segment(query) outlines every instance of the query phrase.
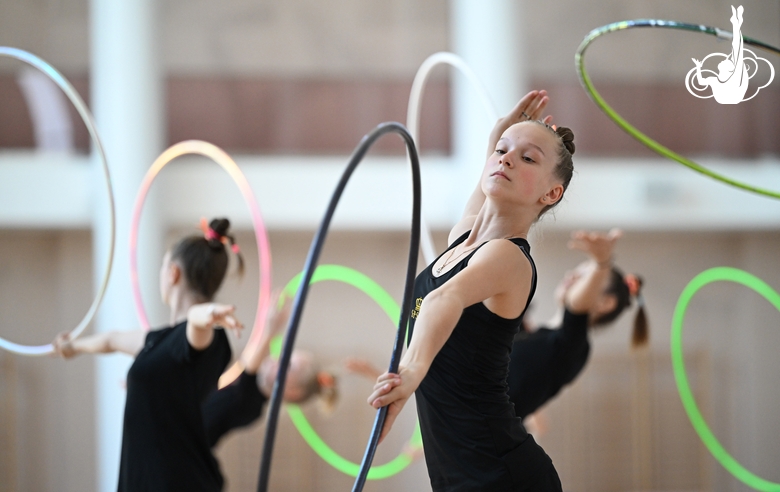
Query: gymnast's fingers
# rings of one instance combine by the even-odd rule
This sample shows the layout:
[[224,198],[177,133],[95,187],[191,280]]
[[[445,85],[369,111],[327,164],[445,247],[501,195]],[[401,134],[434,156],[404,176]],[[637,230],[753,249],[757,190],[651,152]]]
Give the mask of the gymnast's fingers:
[[219,304],[211,304],[210,312],[214,319],[219,319],[224,317],[230,315],[235,312],[235,306],[231,305]]
[[529,105],[539,96],[539,91],[533,90],[526,94],[516,105],[510,112],[508,116],[516,119],[521,117],[523,112],[527,112]]
[[397,378],[400,376],[396,373],[384,372],[386,373],[381,374],[377,379],[377,384],[386,381]]
[[535,120],[540,119],[542,112],[549,102],[549,98],[545,90],[540,90],[537,95],[531,102],[526,111],[529,118]]
[[400,377],[396,378],[390,379],[379,382],[375,384],[373,389],[375,392],[380,390],[382,388],[388,387],[392,388],[402,383]]
[[567,243],[567,247],[572,250],[587,251],[588,249],[588,245],[586,241],[579,239],[572,239]]
[[389,433],[399,413],[402,408],[402,405],[393,404],[388,408],[388,412],[379,438],[379,444],[383,441],[385,436]]
[[401,385],[401,379],[397,379],[395,380],[391,380],[381,385],[375,386],[374,390],[380,393],[380,396],[388,393],[395,387]]

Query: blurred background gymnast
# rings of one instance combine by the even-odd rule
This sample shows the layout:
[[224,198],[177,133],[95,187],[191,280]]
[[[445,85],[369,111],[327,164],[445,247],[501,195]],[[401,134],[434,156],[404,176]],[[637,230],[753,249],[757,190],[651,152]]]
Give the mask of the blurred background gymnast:
[[638,276],[624,273],[614,265],[614,248],[622,234],[621,230],[613,229],[608,234],[580,231],[573,233],[568,248],[585,252],[589,258],[567,273],[555,289],[555,299],[559,309],[555,316],[544,325],[536,327],[526,321],[513,344],[508,380],[509,394],[518,416],[526,420],[529,430],[542,434],[546,427],[546,418],[535,412],[557,395],[562,388],[572,382],[584,369],[590,353],[589,329],[611,325],[634,300],[637,306],[632,335],[632,344],[635,348],[648,342],[648,327],[641,290],[643,280]]
[[226,275],[229,263],[228,250],[233,250],[238,260],[238,273],[243,273],[243,259],[233,237],[229,232],[229,219],[213,219],[202,234],[184,237],[165,253],[160,272],[160,291],[162,300],[170,309],[170,325],[159,329],[104,332],[72,340],[67,333],[60,334],[54,341],[56,354],[67,359],[80,354],[104,354],[120,352],[133,356],[135,360],[127,374],[127,396],[125,408],[118,491],[221,491],[224,481],[217,462],[210,450],[201,413],[201,405],[207,396],[216,389],[218,380],[231,358],[231,349],[223,327],[239,332],[244,327],[234,315],[234,306],[212,302]]

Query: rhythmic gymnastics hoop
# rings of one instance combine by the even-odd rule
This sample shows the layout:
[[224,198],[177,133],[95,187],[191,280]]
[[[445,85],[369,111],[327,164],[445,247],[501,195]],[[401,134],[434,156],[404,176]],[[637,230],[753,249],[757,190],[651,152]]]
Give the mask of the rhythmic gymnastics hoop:
[[[585,52],[589,45],[597,38],[607,33],[634,28],[651,27],[665,28],[710,34],[722,39],[731,38],[733,33],[716,28],[673,21],[649,19],[640,19],[617,22],[594,29],[586,36],[580,45],[575,55],[575,64],[581,84],[589,96],[604,113],[623,130],[642,144],[661,155],[684,165],[695,171],[729,185],[767,197],[780,199],[780,192],[751,185],[723,175],[680,155],[657,142],[633,126],[616,112],[603,98],[595,88],[585,68]],[[744,44],[754,46],[780,55],[780,49],[743,35]]]
[[[407,127],[419,149],[419,127],[422,98],[429,75],[433,68],[441,64],[446,64],[459,70],[471,84],[476,91],[491,121],[498,121],[498,114],[484,86],[472,68],[459,56],[450,52],[437,52],[427,58],[420,66],[415,76],[411,89],[407,113]],[[421,242],[424,259],[427,264],[433,263],[438,256],[433,241],[431,230],[423,214],[421,221]]]
[[708,284],[721,281],[735,282],[751,289],[762,296],[780,311],[780,295],[770,286],[758,277],[739,269],[727,267],[715,267],[707,270],[694,277],[683,290],[677,303],[673,317],[671,337],[671,352],[675,379],[680,397],[689,419],[700,438],[714,458],[731,474],[746,485],[759,491],[772,492],[780,491],[780,483],[771,482],[756,475],[746,468],[730,455],[720,443],[707,424],[697,405],[689,384],[685,370],[682,343],[682,333],[683,323],[688,306],[694,295],[703,287]]
[[[342,194],[353,172],[375,141],[387,133],[397,133],[404,141],[411,166],[413,187],[412,222],[404,291],[394,347],[388,372],[397,372],[405,339],[409,314],[412,305],[413,287],[417,264],[420,239],[420,211],[421,193],[419,160],[414,141],[404,126],[397,122],[381,123],[362,139],[356,148],[333,194],[317,232],[312,242],[302,275],[301,284],[296,294],[279,363],[279,369],[271,399],[267,422],[257,490],[261,492],[267,492],[271,461],[281,402],[291,355],[298,327],[314,270],[324,244],[331,221]],[[362,491],[377,447],[379,438],[387,413],[387,407],[382,407],[377,411],[371,435],[365,451],[361,466],[352,490],[356,492]]]
[[[309,284],[313,284],[323,281],[338,281],[355,287],[374,301],[392,321],[400,317],[400,308],[393,298],[376,282],[361,272],[345,266],[337,265],[318,265]],[[293,423],[302,437],[313,450],[317,454],[326,462],[339,471],[354,478],[359,474],[360,464],[352,462],[343,457],[327,445],[312,426],[298,405],[285,404],[287,411]],[[367,480],[379,480],[391,477],[406,468],[412,461],[411,457],[402,452],[397,457],[385,464],[371,467],[367,476]],[[282,291],[282,300],[294,296],[301,283],[302,272],[289,281]],[[422,447],[420,427],[418,423],[409,442],[410,447],[417,448]],[[281,344],[275,344],[270,352],[277,357],[281,351]]]
[[[227,172],[238,187],[250,211],[259,255],[259,269],[260,285],[257,309],[252,332],[247,344],[258,344],[261,337],[270,303],[271,291],[271,258],[268,237],[259,206],[247,179],[233,159],[222,149],[208,142],[197,140],[189,140],[175,144],[164,151],[154,162],[147,172],[141,185],[134,205],[130,233],[130,274],[136,311],[143,329],[148,330],[150,326],[143,303],[138,276],[137,255],[137,244],[141,213],[151,185],[164,167],[176,158],[188,154],[196,154],[210,158]],[[234,379],[241,373],[231,366],[225,374],[235,374]]]
[[[69,332],[72,340],[80,335],[93,319],[101,303],[107,288],[111,273],[115,246],[116,226],[115,207],[113,189],[106,155],[92,115],[83,100],[75,89],[63,75],[47,62],[33,54],[20,49],[9,47],[0,47],[0,56],[11,58],[24,62],[41,71],[63,91],[80,115],[89,133],[101,163],[108,193],[110,224],[109,252],[106,261],[105,272],[94,299],[86,314],[74,329]],[[22,355],[35,356],[46,355],[55,352],[52,344],[33,346],[19,344],[0,338],[0,348]]]

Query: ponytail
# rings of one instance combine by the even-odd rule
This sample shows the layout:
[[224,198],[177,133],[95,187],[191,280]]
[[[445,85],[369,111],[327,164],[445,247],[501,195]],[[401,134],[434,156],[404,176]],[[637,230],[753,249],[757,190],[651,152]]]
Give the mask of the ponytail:
[[649,326],[645,309],[645,301],[641,291],[643,284],[643,280],[640,276],[633,274],[625,274],[613,265],[610,275],[609,283],[603,293],[614,296],[616,303],[615,308],[611,311],[600,315],[591,322],[593,327],[608,325],[617,319],[622,312],[632,304],[632,300],[636,300],[637,310],[634,319],[631,340],[631,345],[635,348],[646,345],[649,340]]
[[330,415],[335,409],[338,398],[338,393],[337,380],[335,375],[329,372],[323,371],[317,372],[317,381],[319,388],[318,394],[319,398],[320,410],[326,415]]
[[624,277],[624,280],[629,289],[629,293],[637,301],[637,310],[634,319],[632,334],[632,347],[635,348],[646,345],[649,339],[649,328],[645,308],[645,301],[641,291],[643,284],[643,280],[638,276],[633,274],[629,274]]

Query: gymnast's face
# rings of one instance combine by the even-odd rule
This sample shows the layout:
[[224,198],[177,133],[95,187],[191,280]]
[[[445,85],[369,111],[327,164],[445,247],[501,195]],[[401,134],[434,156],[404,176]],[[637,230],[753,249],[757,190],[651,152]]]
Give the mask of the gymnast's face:
[[[288,371],[283,399],[287,402],[294,403],[298,403],[305,399],[307,383],[315,376],[313,356],[309,352],[296,350],[291,354],[290,366]],[[279,364],[278,359],[267,358],[263,363],[261,370],[261,385],[269,397],[270,395],[279,370]]]
[[482,174],[482,189],[486,196],[502,201],[524,206],[533,206],[540,209],[559,200],[563,192],[563,186],[555,175],[555,168],[558,157],[558,142],[553,133],[545,126],[532,122],[524,122],[513,125],[506,130],[497,144],[494,152],[489,157]]

